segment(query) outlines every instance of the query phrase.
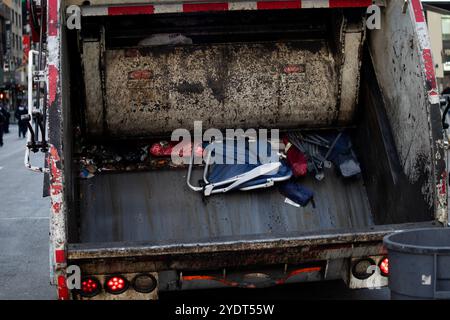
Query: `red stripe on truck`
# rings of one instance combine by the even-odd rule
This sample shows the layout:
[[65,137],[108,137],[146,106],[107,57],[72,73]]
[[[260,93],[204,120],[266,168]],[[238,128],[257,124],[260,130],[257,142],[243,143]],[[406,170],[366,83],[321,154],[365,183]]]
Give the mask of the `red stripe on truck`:
[[70,300],[69,291],[66,284],[66,280],[65,276],[61,275],[59,276],[58,277],[58,299],[61,300]]
[[372,0],[329,0],[329,7],[332,8],[336,8],[355,7],[367,7],[371,5],[372,5]]
[[416,21],[417,22],[425,22],[425,18],[423,13],[422,6],[420,0],[411,0],[411,3]]
[[436,89],[436,82],[434,66],[432,58],[432,54],[431,49],[423,49],[423,54],[422,52],[424,63],[425,71],[427,82],[428,87],[427,90],[431,90]]
[[48,18],[47,16],[48,22],[48,36],[56,36],[58,31],[58,0],[49,0],[48,3]]
[[60,263],[60,264],[65,262],[65,251],[63,250],[55,250],[55,261],[56,263]]
[[301,1],[299,0],[296,0],[292,1],[261,1],[257,2],[257,9],[261,10],[280,9],[297,9],[301,8]]
[[48,93],[49,97],[48,106],[51,108],[56,98],[58,79],[58,70],[55,65],[49,63],[48,68],[48,88],[49,92]]
[[[372,4],[372,0],[330,0],[317,3],[313,2],[317,0],[274,0],[270,1],[243,1],[243,6],[236,5],[231,5],[227,2],[207,3],[197,3],[171,4],[138,5],[128,6],[121,6],[101,7],[102,10],[88,7],[84,8],[82,12],[82,16],[97,16],[108,15],[112,16],[125,15],[140,15],[182,12],[186,13],[195,12],[223,11],[234,10],[240,10],[247,5],[249,10],[266,10],[289,9],[296,9],[316,7],[319,8],[338,8],[367,7]],[[423,18],[423,14],[419,8],[416,13]],[[53,2],[54,0],[48,0]]]
[[154,12],[154,6],[152,5],[140,5],[138,6],[118,6],[108,7],[108,15],[112,16],[125,15],[138,15],[153,14]]
[[227,1],[222,3],[208,3],[188,4],[183,4],[183,12],[196,12],[215,11],[226,11],[229,9]]

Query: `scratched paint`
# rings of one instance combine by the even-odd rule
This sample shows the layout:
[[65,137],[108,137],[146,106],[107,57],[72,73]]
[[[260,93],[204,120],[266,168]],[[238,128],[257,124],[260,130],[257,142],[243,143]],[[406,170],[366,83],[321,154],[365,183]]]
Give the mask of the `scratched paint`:
[[51,202],[54,213],[60,213],[62,202],[62,178],[60,166],[60,158],[56,149],[54,146],[50,146],[49,162],[51,175],[50,188]]
[[423,199],[434,213],[435,217],[442,222],[446,222],[446,199],[441,195],[442,187],[442,181],[441,172],[437,171],[442,169],[443,149],[434,142],[443,138],[439,122],[439,108],[435,108],[436,96],[436,83],[432,59],[429,50],[429,39],[420,1],[409,1],[408,13],[402,14],[402,1],[389,1],[387,10],[382,11],[384,24],[382,31],[372,31],[370,37],[370,46],[378,81],[383,93],[387,112],[399,158],[404,172],[411,184],[419,184],[422,191]]
[[49,130],[49,151],[47,155],[47,161],[49,168],[51,209],[50,222],[50,241],[51,263],[50,280],[52,284],[56,286],[59,299],[66,300],[70,298],[69,292],[65,282],[66,278],[65,274],[66,262],[65,256],[60,252],[64,252],[66,245],[66,215],[63,191],[64,191],[64,181],[62,165],[62,145],[61,141],[62,111],[61,83],[60,78],[61,46],[61,30],[62,26],[60,14],[60,0],[49,0],[48,4],[47,21],[47,68],[48,72],[47,87],[47,99]]
[[53,65],[49,65],[48,70],[48,77],[49,99],[48,103],[50,107],[52,106],[55,101],[57,91],[58,79],[58,72],[57,68]]

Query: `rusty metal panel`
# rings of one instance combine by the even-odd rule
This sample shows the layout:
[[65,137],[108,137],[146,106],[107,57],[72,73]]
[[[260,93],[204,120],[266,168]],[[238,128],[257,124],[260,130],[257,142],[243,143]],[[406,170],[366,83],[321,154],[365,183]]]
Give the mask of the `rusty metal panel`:
[[343,45],[343,62],[341,70],[341,96],[338,120],[342,122],[345,122],[353,118],[355,110],[355,105],[357,104],[360,84],[360,73],[362,49],[362,45],[364,37],[364,26],[360,23],[349,26],[344,34],[345,39]]
[[[295,41],[285,43],[217,44],[108,50],[106,54],[106,105],[103,122],[107,125],[104,134],[114,137],[144,136],[168,133],[177,128],[192,129],[194,120],[203,120],[203,128],[270,127],[286,128],[291,127],[325,126],[332,124],[336,119],[338,100],[338,74],[335,60],[325,41]],[[87,111],[88,123],[96,123],[98,114]],[[350,117],[342,116],[340,122],[350,122]],[[98,128],[94,133],[100,133],[102,128]]]
[[204,244],[194,243],[181,245],[156,245],[146,242],[122,242],[87,244],[69,244],[68,257],[70,262],[81,266],[86,274],[154,271],[176,269],[202,270],[236,266],[287,263],[299,263],[309,261],[319,261],[355,257],[364,257],[372,255],[381,255],[386,253],[382,243],[383,237],[387,234],[397,231],[423,227],[439,227],[435,223],[415,223],[410,224],[386,225],[354,230],[337,230],[325,232],[301,234],[297,233],[287,233],[281,239],[275,236],[263,238],[252,236],[242,237],[241,241],[230,241],[223,239],[219,242],[212,240]]
[[101,83],[102,83],[100,75],[100,42],[83,42],[83,59],[84,83],[86,99],[86,118],[87,122],[86,125],[87,129],[90,134],[97,134],[103,132],[103,101]]

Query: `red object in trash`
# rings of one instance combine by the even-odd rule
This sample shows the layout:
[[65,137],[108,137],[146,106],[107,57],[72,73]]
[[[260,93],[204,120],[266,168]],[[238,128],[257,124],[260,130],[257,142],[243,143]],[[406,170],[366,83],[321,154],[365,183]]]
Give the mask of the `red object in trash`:
[[[150,152],[153,156],[160,157],[171,157],[172,153],[175,146],[179,146],[177,148],[179,151],[178,157],[183,157],[183,149],[190,151],[185,155],[190,157],[192,148],[192,142],[175,142],[177,141],[166,142],[162,142],[154,143],[150,148]],[[201,157],[203,153],[203,149],[200,144],[194,150],[196,156]]]
[[154,143],[150,148],[150,153],[154,156],[158,156],[162,157],[166,156],[170,156],[174,146],[172,143],[158,142],[159,143]]
[[286,155],[287,157],[287,161],[292,170],[294,176],[296,177],[305,176],[307,173],[308,168],[307,165],[307,160],[305,156],[300,150],[290,143],[287,137],[283,137],[283,142],[287,147]]

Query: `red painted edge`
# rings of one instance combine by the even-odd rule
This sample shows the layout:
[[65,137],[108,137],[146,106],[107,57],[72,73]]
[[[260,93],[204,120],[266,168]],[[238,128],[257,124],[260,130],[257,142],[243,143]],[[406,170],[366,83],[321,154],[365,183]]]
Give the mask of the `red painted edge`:
[[48,0],[48,32],[48,36],[56,36],[58,32],[58,0]]
[[55,250],[55,261],[56,263],[60,263],[60,264],[65,262],[65,250]]
[[58,277],[58,299],[61,300],[70,300],[69,291],[66,284],[66,280],[65,276],[61,275],[59,276]]
[[422,6],[420,0],[411,0],[411,3],[416,21],[417,22],[425,22],[425,18],[423,12]]
[[55,65],[49,64],[48,69],[48,79],[49,95],[49,99],[48,104],[50,108],[54,102],[56,98],[57,89],[58,75],[58,70]]
[[422,53],[424,62],[425,71],[426,77],[429,87],[428,89],[431,90],[436,89],[437,87],[435,75],[434,64],[433,65],[432,54],[431,49],[425,48],[424,48]]
[[447,178],[447,174],[445,170],[444,171],[441,175],[442,182],[441,189],[440,191],[441,195],[445,195],[446,193]]
[[[108,7],[107,13],[109,16],[128,15],[140,15],[153,14],[155,13],[155,9],[154,5],[137,5],[135,6],[114,6]],[[221,2],[217,3],[186,3],[182,5],[182,11],[186,13],[193,12],[222,11],[226,11],[230,10],[228,2]],[[302,8],[302,0],[275,0],[273,1],[255,1],[258,10],[291,9],[298,9]],[[329,0],[329,8],[340,8],[363,7],[367,7],[372,4],[372,0]],[[424,16],[420,8],[419,12]],[[58,0],[48,0],[54,2]],[[414,0],[419,1],[421,0]]]
[[183,12],[195,12],[216,11],[225,11],[229,10],[229,7],[227,2],[223,2],[221,3],[203,3],[193,4],[195,3],[189,4],[183,4]]
[[138,15],[153,14],[154,12],[154,6],[152,5],[141,5],[139,6],[114,6],[108,7],[108,15],[112,16],[123,15]]
[[329,0],[329,7],[332,8],[337,8],[356,7],[367,7],[371,5],[372,5],[372,0]]
[[290,0],[286,1],[258,1],[257,4],[257,9],[261,10],[280,9],[297,9],[301,8],[301,1],[299,0]]

